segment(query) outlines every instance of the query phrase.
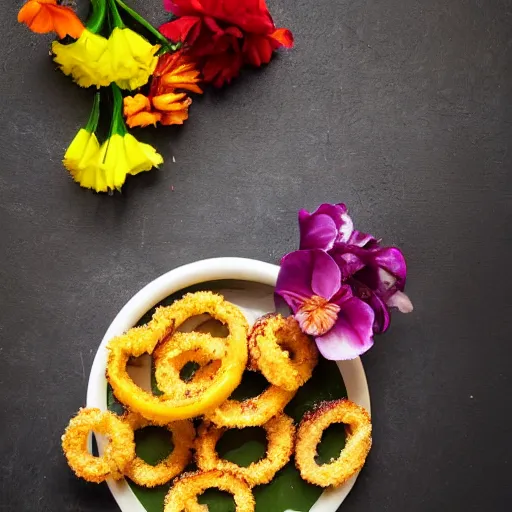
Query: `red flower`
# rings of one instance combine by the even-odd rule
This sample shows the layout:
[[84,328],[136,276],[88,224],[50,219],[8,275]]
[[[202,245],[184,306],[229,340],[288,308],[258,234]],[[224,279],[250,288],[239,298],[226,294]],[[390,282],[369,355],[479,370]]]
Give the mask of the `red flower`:
[[171,40],[183,42],[188,54],[202,63],[204,80],[219,87],[228,82],[238,75],[243,64],[250,64],[258,67],[271,61],[273,51],[281,47],[291,48],[293,44],[293,35],[289,30],[276,28],[264,0],[164,0],[164,6],[178,18],[161,26],[160,31]]

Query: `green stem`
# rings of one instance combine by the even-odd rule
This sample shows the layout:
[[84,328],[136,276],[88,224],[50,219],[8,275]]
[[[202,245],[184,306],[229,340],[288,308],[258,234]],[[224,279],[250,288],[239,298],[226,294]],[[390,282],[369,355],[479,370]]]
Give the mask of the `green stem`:
[[115,2],[128,14],[136,21],[140,24],[154,36],[162,45],[167,51],[174,52],[181,46],[180,43],[176,44],[171,43],[168,39],[155,28],[146,20],[138,13],[130,7],[122,0],[110,0]]
[[122,136],[126,135],[128,131],[125,124],[123,114],[123,96],[120,88],[113,82],[111,85],[113,96],[113,110],[112,121],[110,131],[110,137],[114,134],[118,134]]
[[106,4],[106,0],[91,0],[92,8],[92,12],[89,18],[86,23],[86,28],[91,32],[96,34],[100,32],[103,26],[105,20],[107,3]]
[[110,12],[111,12],[114,25],[117,28],[125,28],[125,26],[124,22],[123,22],[116,4],[116,0],[109,0],[110,8]]
[[86,131],[90,133],[94,133],[98,126],[99,117],[100,113],[100,97],[101,95],[99,91],[95,95],[94,100],[89,119],[85,128]]

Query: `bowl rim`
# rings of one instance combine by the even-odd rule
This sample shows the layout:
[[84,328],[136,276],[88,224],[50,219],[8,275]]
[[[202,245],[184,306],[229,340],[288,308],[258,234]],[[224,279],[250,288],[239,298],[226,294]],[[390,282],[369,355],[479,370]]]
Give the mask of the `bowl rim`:
[[[105,372],[107,361],[107,345],[110,339],[122,334],[132,327],[154,306],[170,295],[191,286],[206,282],[222,280],[235,280],[259,283],[275,287],[279,266],[253,259],[230,257],[223,257],[197,261],[181,266],[163,274],[146,285],[131,298],[121,309],[108,328],[96,352],[89,377],[86,402],[88,407],[94,407],[107,411],[107,383]],[[370,412],[370,397],[365,373],[360,357],[349,361],[338,361],[337,364],[346,386],[348,398],[364,407]],[[352,488],[358,475],[357,474],[337,489],[326,489],[308,512],[336,512]],[[122,512],[147,512],[124,479],[119,481],[109,479],[107,483],[112,494]],[[101,453],[106,443],[100,436],[97,441]]]

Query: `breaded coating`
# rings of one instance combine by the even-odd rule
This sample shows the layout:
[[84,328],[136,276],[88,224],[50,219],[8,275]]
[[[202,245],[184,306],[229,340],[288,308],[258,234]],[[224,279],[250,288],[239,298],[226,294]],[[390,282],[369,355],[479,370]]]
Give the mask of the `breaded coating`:
[[295,427],[291,418],[284,414],[280,414],[261,427],[266,431],[268,444],[265,458],[252,463],[247,467],[242,467],[232,462],[220,458],[216,451],[216,445],[226,430],[218,428],[211,424],[203,423],[198,430],[198,437],[196,441],[196,461],[199,468],[204,471],[215,470],[228,471],[238,477],[242,478],[252,487],[270,482],[278,471],[289,461],[293,452],[295,437]]
[[[109,354],[107,368],[107,377],[117,399],[122,403],[157,424],[164,425],[170,422],[195,417],[209,409],[213,409],[225,401],[239,384],[247,362],[247,321],[240,310],[221,296],[208,292],[197,292],[186,296],[169,306],[157,309],[152,319],[146,326],[132,328],[125,334],[111,340],[108,345]],[[228,348],[226,355],[222,360],[221,366],[211,384],[201,395],[176,399],[155,396],[143,390],[134,383],[126,371],[126,366],[130,357],[137,357],[145,353],[152,354],[157,345],[173,335],[175,331],[187,318],[206,313],[229,326],[229,334],[225,341]]]
[[254,497],[250,488],[245,481],[234,476],[227,472],[213,470],[213,471],[184,474],[176,480],[165,498],[164,512],[204,512],[208,510],[207,506],[201,505],[197,502],[197,497],[203,493],[206,489],[215,488],[227,492],[233,495],[236,506],[236,512],[254,512],[255,508],[255,504]]
[[278,314],[269,314],[258,319],[250,331],[248,341],[250,357],[249,363],[250,369],[258,369],[270,383],[289,391],[295,391],[309,379],[318,361],[318,350],[313,340],[302,332],[298,323],[293,316],[285,318]]
[[[62,437],[62,446],[69,465],[76,475],[90,482],[100,483],[108,478],[121,479],[125,468],[135,457],[135,447],[133,430],[113,413],[93,408],[81,408],[76,416],[72,418]],[[108,437],[109,442],[101,456],[96,457],[89,453],[87,444],[88,436],[93,431]]]
[[[364,408],[346,399],[322,402],[317,409],[306,414],[298,428],[295,455],[296,465],[303,479],[313,484],[323,487],[338,486],[344,483],[361,469],[371,448],[372,440],[371,436],[372,427],[370,415]],[[334,423],[342,423],[347,425],[347,437],[345,446],[336,460],[326,464],[318,465],[315,460],[317,453],[317,446],[320,442],[325,429]]]
[[[204,392],[205,388],[211,386],[222,364],[222,360],[226,355],[229,348],[224,339],[212,337],[210,334],[194,332],[186,333],[176,332],[168,339],[159,345],[153,353],[153,359],[155,370],[155,376],[158,388],[168,398],[177,399],[187,397],[193,397]],[[195,362],[201,365],[190,381],[186,382],[180,379],[180,372],[187,362]]]
[[272,418],[283,411],[283,410],[296,394],[296,391],[288,391],[273,385],[271,385],[260,394],[260,395],[240,401],[230,399],[225,401],[217,408],[211,412],[205,414],[205,419],[209,420],[219,427],[239,428],[264,425]]
[[[150,465],[140,458],[136,457],[128,464],[124,471],[125,476],[127,476],[138,485],[148,487],[153,487],[167,483],[181,473],[190,461],[192,457],[192,450],[194,446],[195,434],[195,430],[190,420],[181,420],[164,426],[170,433],[172,437],[173,449],[171,453],[163,460],[155,465]],[[123,417],[123,421],[125,422],[135,431],[152,425],[152,423],[136,413],[130,412]]]

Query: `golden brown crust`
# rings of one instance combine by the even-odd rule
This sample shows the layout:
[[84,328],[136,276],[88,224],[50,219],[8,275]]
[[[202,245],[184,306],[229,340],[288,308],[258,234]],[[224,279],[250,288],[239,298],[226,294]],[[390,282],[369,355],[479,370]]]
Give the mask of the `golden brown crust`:
[[[107,377],[116,397],[119,401],[148,419],[161,425],[174,421],[191,418],[200,415],[204,410],[214,408],[226,400],[240,382],[247,362],[247,321],[240,310],[220,296],[209,292],[198,292],[186,295],[180,300],[167,307],[157,309],[152,319],[146,326],[133,328],[123,335],[111,340],[108,345],[109,354],[107,368]],[[228,325],[230,335],[224,340],[228,348],[226,356],[222,358],[221,367],[209,387],[199,396],[176,399],[155,396],[139,388],[132,380],[126,370],[126,364],[131,356],[137,357],[145,353],[152,354],[158,344],[169,338],[188,317],[207,313]]]
[[[102,482],[109,478],[120,479],[125,468],[135,458],[135,447],[133,430],[114,414],[108,411],[101,411],[95,408],[79,409],[78,414],[72,418],[62,437],[62,446],[69,465],[76,475],[88,481],[98,483]],[[96,457],[88,452],[88,436],[93,431],[108,437],[109,443],[101,456]]]
[[[338,486],[344,483],[361,469],[371,448],[372,440],[371,436],[372,428],[370,415],[365,409],[348,400],[344,399],[321,403],[317,409],[306,414],[299,426],[297,433],[297,440],[295,450],[295,461],[302,478],[310,483],[323,487]],[[318,445],[326,428],[335,423],[342,423],[347,425],[347,437],[345,446],[337,459],[327,464],[318,465],[315,460]]]
[[258,319],[250,331],[248,339],[249,353],[249,369],[258,369],[267,379],[270,383],[289,391],[295,391],[309,379],[318,361],[318,350],[312,339],[302,332],[298,323],[292,316],[285,318],[278,314],[269,314]]
[[[190,420],[181,420],[164,426],[170,433],[172,437],[173,449],[171,453],[163,460],[154,466],[147,463],[137,456],[128,464],[124,471],[125,475],[138,485],[149,487],[153,487],[167,483],[182,472],[191,460],[195,437],[195,430]],[[123,417],[123,421],[125,422],[135,431],[152,425],[152,423],[136,413],[130,412]]]
[[[204,392],[206,388],[212,385],[222,364],[222,360],[226,355],[229,348],[224,339],[215,338],[208,334],[195,332],[185,333],[177,332],[158,346],[153,353],[153,360],[155,368],[155,376],[159,390],[163,392],[164,397],[170,399],[181,399],[194,397]],[[189,382],[181,381],[180,372],[184,365],[191,361],[199,363],[201,367]]]
[[205,414],[205,419],[209,420],[219,427],[240,428],[255,426],[262,426],[277,414],[281,413],[288,403],[292,400],[297,391],[288,391],[273,385],[271,385],[258,396],[241,401],[233,400],[227,400],[214,410]]
[[280,414],[262,426],[266,431],[268,443],[266,457],[251,464],[247,467],[242,467],[232,462],[220,458],[216,451],[216,444],[226,430],[217,428],[213,425],[203,422],[198,431],[198,437],[196,441],[196,461],[199,468],[204,471],[215,470],[227,471],[243,479],[252,487],[270,482],[278,471],[290,460],[293,451],[295,436],[295,428],[292,419],[284,414]]
[[[157,354],[153,353],[153,360],[155,368],[155,378],[159,389],[166,397],[170,398],[180,396],[192,396],[196,394],[207,385],[212,380],[219,369],[221,364],[220,360],[213,360],[204,352],[197,350],[192,350],[184,352],[173,358],[166,357],[165,352],[165,348]],[[185,365],[190,362],[197,363],[199,367],[188,381],[182,381],[180,374]],[[161,345],[161,347],[167,347],[167,342]]]
[[208,509],[197,502],[197,497],[209,488],[215,488],[229,493],[233,495],[236,506],[236,512],[254,512],[255,506],[254,497],[250,488],[245,481],[236,477],[228,472],[213,470],[214,471],[191,473],[183,474],[175,480],[165,499],[164,512],[202,512]]

